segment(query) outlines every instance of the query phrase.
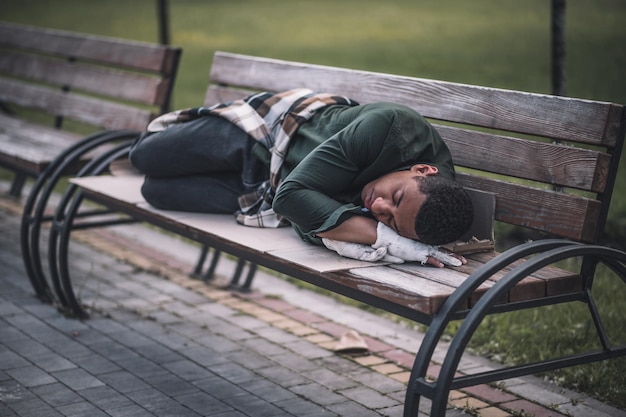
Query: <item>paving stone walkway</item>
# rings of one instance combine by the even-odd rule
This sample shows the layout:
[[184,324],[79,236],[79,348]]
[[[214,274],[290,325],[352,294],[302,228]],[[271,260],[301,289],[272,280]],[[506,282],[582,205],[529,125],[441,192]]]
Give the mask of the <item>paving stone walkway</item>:
[[[143,227],[128,227],[117,233],[107,230],[80,232],[71,246],[72,269],[82,301],[88,306],[92,316],[83,321],[65,317],[52,306],[37,301],[25,273],[19,249],[19,204],[4,199],[0,200],[0,417],[57,416],[257,416],[346,416],[350,417],[401,416],[409,370],[423,334],[389,320],[292,285],[261,270],[255,281],[255,291],[245,294],[224,290],[219,283],[209,285],[188,276],[198,252],[197,246]],[[494,387],[485,385],[451,393],[449,415],[525,416],[624,417],[626,413],[579,394],[560,389],[537,378],[519,378]],[[357,330],[367,342],[371,354],[354,357],[337,355],[333,350],[340,336],[349,329]],[[481,358],[468,356],[460,368],[465,373],[496,366]],[[234,261],[220,261],[218,275],[230,276]],[[423,416],[429,401],[422,401]],[[436,373],[438,364],[433,363],[431,372]]]

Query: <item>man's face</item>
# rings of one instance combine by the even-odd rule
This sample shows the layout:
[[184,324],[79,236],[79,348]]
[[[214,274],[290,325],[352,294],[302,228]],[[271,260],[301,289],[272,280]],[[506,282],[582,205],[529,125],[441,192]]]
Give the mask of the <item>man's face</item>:
[[418,184],[414,177],[419,176],[433,175],[437,174],[437,168],[432,166],[419,164],[408,170],[391,173],[372,181],[364,186],[361,195],[364,207],[368,209],[378,221],[383,223],[394,230],[400,235],[412,239],[418,239],[415,230],[415,220],[418,212],[427,197],[419,191]]

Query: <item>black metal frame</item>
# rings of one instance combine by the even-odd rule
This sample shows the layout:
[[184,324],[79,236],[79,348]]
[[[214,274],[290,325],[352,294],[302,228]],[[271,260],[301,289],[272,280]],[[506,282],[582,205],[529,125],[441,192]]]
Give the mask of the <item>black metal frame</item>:
[[[591,293],[596,267],[600,261],[608,266],[626,283],[626,252],[597,245],[589,245],[558,239],[552,239],[527,243],[511,249],[479,268],[448,298],[435,317],[422,342],[413,366],[405,400],[405,417],[417,416],[421,396],[432,399],[431,416],[444,416],[450,390],[558,369],[564,367],[584,364],[626,355],[626,345],[611,346]],[[495,312],[498,303],[517,283],[537,270],[559,261],[582,256],[583,260],[581,271],[583,282],[580,292],[517,303],[515,310],[575,301],[587,303],[602,349],[530,364],[509,367],[455,378],[455,373],[464,351],[479,325],[487,315]],[[477,287],[492,275],[515,262],[531,255],[536,255],[508,272],[480,298],[474,307],[463,313],[464,319],[450,345],[436,381],[428,381],[426,373],[434,351],[446,327],[451,321],[459,318],[458,308]]]
[[[42,263],[41,250],[41,233],[43,225],[52,221],[53,217],[46,214],[50,198],[59,185],[61,179],[75,173],[67,169],[82,159],[88,153],[101,146],[118,141],[129,141],[137,136],[139,132],[128,130],[98,132],[89,136],[69,147],[55,158],[42,174],[38,176],[26,200],[23,210],[20,228],[20,241],[23,260],[27,274],[37,297],[44,302],[57,304],[62,308],[66,307],[65,302],[66,298],[57,281],[51,277],[46,276]],[[88,162],[77,175],[85,175],[91,171],[92,163]],[[83,213],[80,215],[93,215],[97,212]]]
[[[252,283],[255,276],[258,265],[254,263],[245,261],[244,259],[238,258],[235,270],[228,286],[229,289],[236,290],[243,292],[250,292]],[[206,244],[202,246],[200,254],[193,271],[192,276],[203,280],[204,281],[211,281],[215,276],[215,271],[221,255],[221,251],[214,248],[209,265],[204,273],[202,272],[211,247]],[[239,284],[246,265],[248,266],[248,271],[245,279],[242,285]]]

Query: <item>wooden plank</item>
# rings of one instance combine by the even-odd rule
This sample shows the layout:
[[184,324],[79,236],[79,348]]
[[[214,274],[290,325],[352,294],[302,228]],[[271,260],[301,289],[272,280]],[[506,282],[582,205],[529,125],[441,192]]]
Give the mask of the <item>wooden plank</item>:
[[[184,212],[169,210],[160,210],[148,205],[141,193],[141,187],[143,183],[143,176],[119,176],[99,175],[101,176],[74,178],[70,181],[90,193],[105,196],[109,199],[123,202],[136,207],[128,208],[129,214],[133,212],[148,212],[153,216],[157,216],[163,219],[169,219],[184,226],[188,230],[192,230],[196,232],[231,240],[239,245],[246,246],[257,251],[267,253],[284,249],[291,249],[304,246],[311,248],[299,239],[291,228],[268,229],[248,227],[237,224],[233,215]],[[356,265],[363,265],[363,263],[354,264],[349,267]]]
[[[50,155],[57,155],[82,137],[80,135],[30,123],[16,118],[0,114],[0,143],[2,143],[2,150],[0,154],[0,165],[33,175],[43,172],[50,162]],[[70,171],[75,172],[77,167],[72,167]]]
[[407,104],[426,117],[501,130],[571,141],[613,147],[618,139],[618,131],[606,128],[619,121],[613,113],[611,104],[577,99],[460,84],[364,71],[353,70],[218,52],[214,56],[211,72],[211,82],[272,91],[279,91],[300,87],[346,95],[360,102],[389,101]]
[[[329,274],[328,278],[335,280],[341,284],[409,308],[429,315],[436,313],[443,303],[453,292],[455,288],[433,281],[384,266],[353,269],[346,273]],[[461,306],[462,310],[468,306]]]
[[463,186],[495,193],[497,200],[495,214],[496,220],[550,233],[563,237],[581,241],[589,242],[593,241],[595,228],[599,218],[601,204],[599,201],[573,195],[535,188],[473,175],[459,173],[456,178]]
[[[425,278],[433,282],[437,282],[457,289],[468,277],[468,273],[462,271],[462,268],[435,268],[428,266],[423,266],[418,263],[407,263],[403,264],[390,266],[391,268],[408,273],[417,277]],[[493,286],[494,281],[488,280],[480,285],[469,298],[466,303],[466,306],[472,306],[479,300],[481,296]],[[505,298],[502,302],[507,302]]]
[[160,45],[130,40],[124,40],[108,37],[49,29],[31,27],[3,22],[0,26],[0,45],[16,47],[68,57],[123,66],[140,70],[159,72],[174,68],[172,60],[177,59],[172,52],[175,48],[168,48]]
[[162,105],[164,94],[160,91],[167,88],[167,82],[153,75],[145,75],[134,72],[121,71],[108,67],[90,65],[60,60],[42,56],[26,55],[0,50],[0,72],[41,82],[58,85],[63,88],[76,89],[103,95],[111,98],[128,100],[151,105]]
[[254,92],[248,90],[229,88],[219,86],[211,85],[207,90],[205,95],[204,104],[205,106],[209,106],[220,103],[228,102],[247,97]]
[[611,158],[609,154],[592,150],[505,136],[434,124],[436,128],[450,149],[456,165],[498,174],[546,183],[563,187],[569,187],[602,194],[607,184],[607,178]]
[[546,286],[546,295],[548,296],[579,292],[583,287],[582,276],[578,273],[551,266],[536,271],[533,276],[543,280]]
[[[546,291],[546,287],[544,281],[533,276],[530,276],[523,279],[506,294],[498,303],[505,303],[515,301],[519,301],[545,297]],[[454,269],[463,274],[467,277],[489,260],[495,256],[496,252],[489,252],[487,253],[474,254],[466,256],[467,264]],[[469,300],[469,305],[472,306],[483,296],[486,290],[490,288],[510,271],[513,267],[506,267],[501,270],[488,277],[484,285],[480,287],[472,296]]]
[[55,114],[91,124],[98,127],[108,129],[125,129],[144,130],[147,124],[153,117],[153,112],[119,103],[109,102],[105,100],[52,90],[46,87],[38,86],[19,81],[0,78],[0,100],[14,103],[22,106],[39,108],[48,111],[52,110]]
[[[20,137],[0,132],[0,141],[2,144],[2,152],[0,152],[0,165],[31,175],[36,175],[44,171],[50,163],[50,155],[55,155],[62,151],[65,145],[71,145],[73,141],[66,141],[64,137],[59,137],[56,145],[47,144],[43,147],[41,143],[30,141],[23,141],[28,137]],[[70,168],[69,171],[75,172],[77,168]]]
[[[533,273],[521,281],[514,287],[510,290],[508,300],[510,302],[530,300],[549,296],[566,294],[578,291],[582,288],[582,279],[579,273],[552,266],[547,266]],[[468,264],[458,269],[469,273],[500,254],[496,252],[488,252],[474,254],[467,256]],[[522,259],[512,263],[491,277],[490,280],[497,281],[514,268],[522,264],[526,260]]]

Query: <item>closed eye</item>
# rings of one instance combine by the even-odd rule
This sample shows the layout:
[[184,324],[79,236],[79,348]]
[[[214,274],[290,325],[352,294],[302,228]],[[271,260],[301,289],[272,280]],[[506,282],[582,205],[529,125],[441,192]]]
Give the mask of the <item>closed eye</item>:
[[[398,198],[395,198],[395,203],[394,205],[396,210],[396,212],[403,200],[405,195],[403,191],[401,191],[396,194]],[[390,216],[390,226],[395,232],[399,234],[399,231],[395,221],[394,215]]]
[[395,207],[397,208],[399,207],[401,203],[404,198],[404,193],[400,193],[400,194],[396,201]]

